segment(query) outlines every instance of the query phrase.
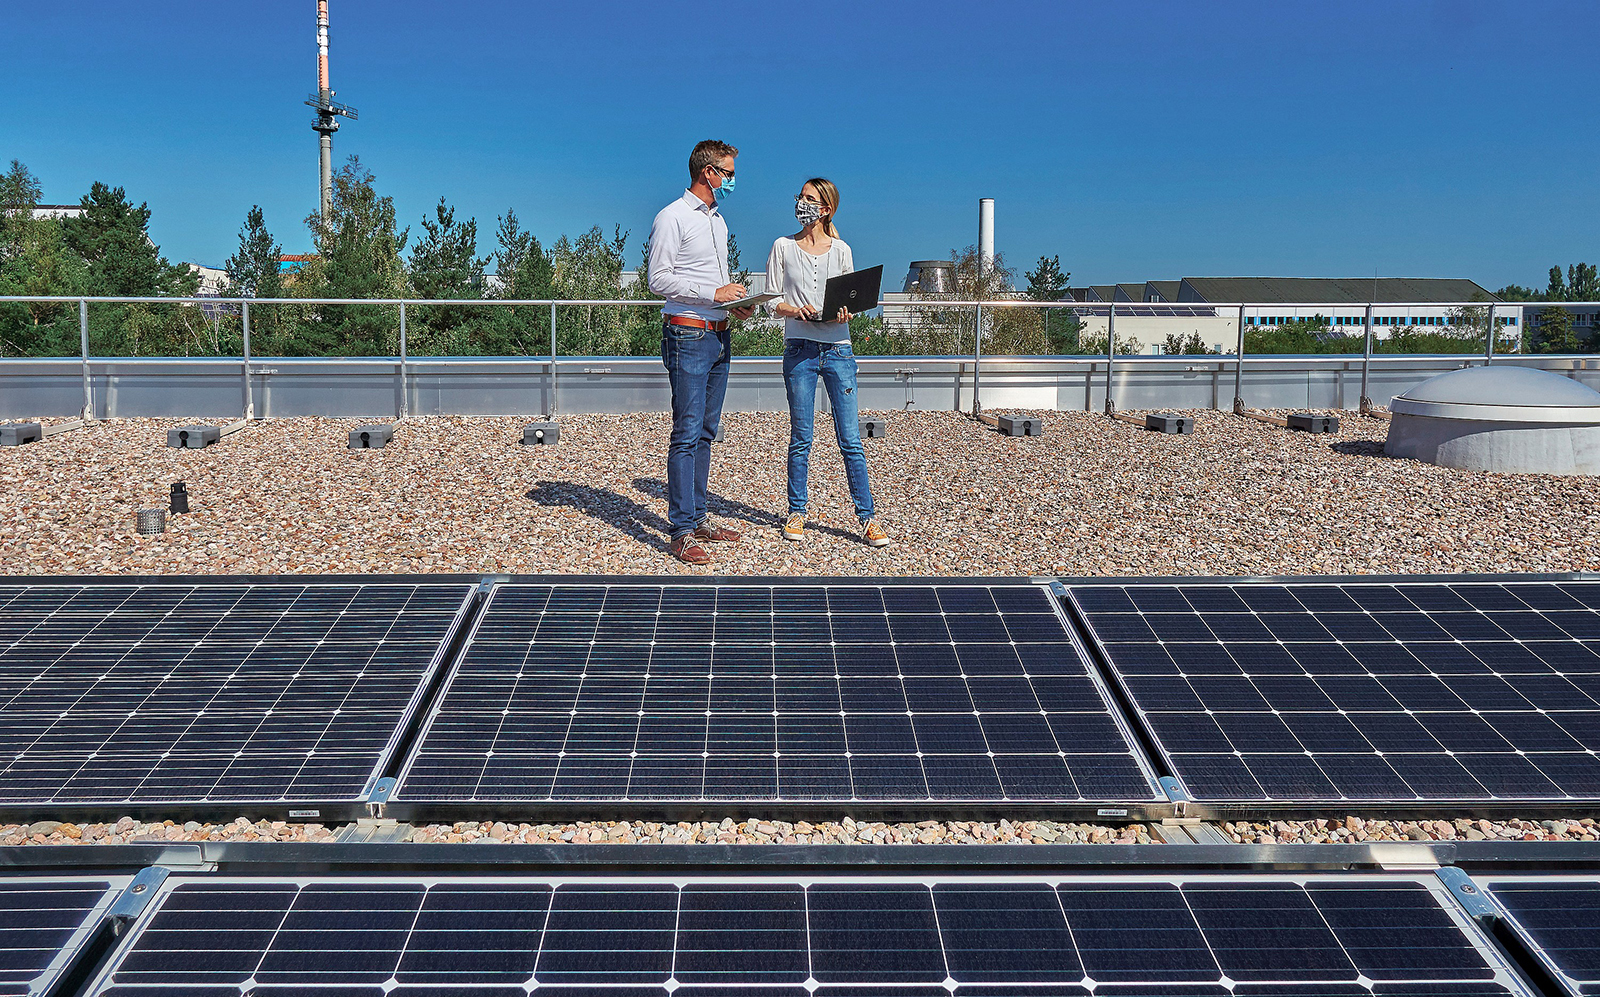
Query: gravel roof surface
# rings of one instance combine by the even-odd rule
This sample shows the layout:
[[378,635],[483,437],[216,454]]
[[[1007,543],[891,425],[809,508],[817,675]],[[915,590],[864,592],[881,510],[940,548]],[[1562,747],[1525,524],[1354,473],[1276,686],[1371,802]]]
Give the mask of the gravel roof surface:
[[[1458,471],[1382,456],[1386,424],[1347,413],[1337,436],[1294,433],[1222,413],[1200,410],[1194,437],[1163,436],[1086,412],[1044,412],[1045,436],[1008,438],[954,413],[887,413],[887,437],[865,441],[880,521],[899,542],[882,550],[862,545],[827,417],[819,419],[812,468],[811,526],[805,543],[785,542],[777,531],[785,511],[786,414],[730,414],[711,470],[712,514],[747,533],[740,545],[715,545],[710,568],[682,566],[665,554],[664,469],[668,422],[666,415],[567,415],[556,447],[520,447],[521,418],[429,418],[405,422],[385,450],[348,451],[344,441],[357,420],[297,419],[259,423],[203,451],[165,448],[169,420],[118,420],[0,453],[0,569],[7,573],[517,572],[910,575],[1254,574],[1591,570],[1600,565],[1600,479],[1500,475]],[[166,535],[144,539],[133,532],[137,508],[165,506],[170,482],[186,481],[193,513],[172,518]]]

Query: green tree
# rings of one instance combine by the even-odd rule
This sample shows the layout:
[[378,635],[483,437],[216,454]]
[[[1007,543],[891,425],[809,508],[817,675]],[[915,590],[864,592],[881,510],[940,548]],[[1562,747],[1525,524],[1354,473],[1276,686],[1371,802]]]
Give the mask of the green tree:
[[281,297],[282,291],[279,258],[282,254],[282,249],[265,226],[263,212],[257,204],[248,211],[244,228],[240,230],[238,250],[225,263],[230,289],[236,296],[272,299]]
[[1564,278],[1560,266],[1550,267],[1548,284],[1544,300],[1555,301],[1589,301],[1600,300],[1600,276],[1595,265],[1580,263],[1568,265]]
[[12,230],[24,228],[26,223],[32,221],[33,210],[42,198],[42,187],[36,177],[19,161],[13,158],[6,173],[0,176],[0,254],[4,254],[13,240]]
[[536,236],[530,232],[522,230],[514,210],[508,209],[506,215],[498,219],[497,248],[492,256],[499,284],[498,297],[510,299],[538,300],[552,297],[554,271],[549,259]]
[[[353,155],[333,176],[333,207],[326,221],[317,213],[306,218],[316,252],[290,285],[297,296],[317,298],[396,298],[408,290],[402,255],[409,237],[409,229],[397,230],[393,198],[377,194],[375,176]],[[398,309],[391,306],[360,305],[302,307],[294,322],[285,322],[283,340],[275,345],[284,355],[391,355],[398,352]]]
[[198,286],[198,277],[186,267],[169,263],[149,237],[148,228],[151,212],[146,202],[133,206],[123,188],[95,182],[80,202],[81,214],[62,220],[62,227],[67,246],[87,263],[90,294],[106,296],[157,296],[194,294]]
[[1509,284],[1494,293],[1501,301],[1514,302],[1541,301],[1546,299],[1546,292],[1540,291],[1514,284]]
[[1167,355],[1183,356],[1188,355],[1205,355],[1217,352],[1207,346],[1197,331],[1192,331],[1187,334],[1168,334],[1162,347],[1162,354]]
[[1579,353],[1584,344],[1577,335],[1571,312],[1562,307],[1546,307],[1539,311],[1533,351],[1540,353]]
[[[1057,355],[1078,353],[1081,322],[1074,308],[1044,309],[1042,320],[1047,352]],[[1034,301],[1060,301],[1066,299],[1070,274],[1059,269],[1059,256],[1046,257],[1041,255],[1034,270],[1025,273],[1028,284],[1026,295]]]
[[[419,297],[430,299],[476,299],[482,296],[488,259],[477,257],[477,226],[474,218],[458,223],[451,208],[442,196],[431,219],[425,215],[422,221],[423,234],[411,250],[408,268],[412,288]],[[421,355],[461,355],[473,353],[488,328],[486,309],[470,306],[419,306],[412,312],[416,317],[413,338],[415,352]]]
[[[4,238],[0,243],[0,295],[33,296],[64,296],[88,294],[88,274],[85,262],[67,247],[60,224],[56,220],[33,218],[32,211],[38,195],[35,188],[28,203],[10,202],[0,218],[5,222]],[[65,304],[48,302],[0,303],[0,356],[70,356],[79,353],[79,331],[76,308]]]

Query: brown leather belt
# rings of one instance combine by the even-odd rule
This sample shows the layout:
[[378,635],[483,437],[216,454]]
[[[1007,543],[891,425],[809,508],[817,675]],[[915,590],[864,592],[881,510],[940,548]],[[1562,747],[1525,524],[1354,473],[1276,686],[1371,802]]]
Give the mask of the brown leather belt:
[[711,331],[719,333],[728,329],[729,324],[726,320],[719,322],[709,322],[704,320],[682,315],[672,315],[664,317],[667,324]]

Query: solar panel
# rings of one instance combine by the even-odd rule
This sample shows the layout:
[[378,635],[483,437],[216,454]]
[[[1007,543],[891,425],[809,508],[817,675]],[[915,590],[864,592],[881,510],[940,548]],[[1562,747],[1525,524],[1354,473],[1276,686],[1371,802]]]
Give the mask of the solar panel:
[[394,799],[433,801],[719,800],[866,801],[1150,801],[1156,784],[1068,633],[1048,591],[1038,585],[506,585],[496,587],[402,775]]
[[1428,802],[1600,799],[1600,584],[1589,582],[1081,585],[1069,593],[1112,669],[1191,797],[1203,801],[1423,800]]
[[0,997],[36,997],[47,993],[90,937],[117,896],[129,881],[128,877],[92,878],[52,876],[33,878],[12,877],[0,878]]
[[770,997],[920,995],[1196,995],[1483,997],[1523,993],[1509,968],[1432,877],[1417,875],[1246,875],[1230,877],[896,878],[561,879],[318,878],[299,880],[172,877],[88,993],[119,997],[249,994],[253,997],[457,995],[593,997],[761,994]]
[[1505,913],[1513,929],[1567,993],[1576,997],[1600,996],[1600,877],[1592,876],[1541,876],[1480,878],[1476,879]]
[[448,636],[460,623],[473,589],[465,585],[254,584],[0,585],[0,804],[64,804],[237,801],[341,801],[362,798],[392,750],[402,722],[415,710],[423,679],[437,669]]

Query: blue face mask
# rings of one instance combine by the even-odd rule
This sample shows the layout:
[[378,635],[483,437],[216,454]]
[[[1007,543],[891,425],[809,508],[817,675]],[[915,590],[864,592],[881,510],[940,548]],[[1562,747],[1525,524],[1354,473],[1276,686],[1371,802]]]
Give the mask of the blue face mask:
[[734,191],[735,187],[735,177],[731,176],[723,176],[719,173],[722,178],[722,182],[720,186],[714,189],[716,198],[720,199]]

